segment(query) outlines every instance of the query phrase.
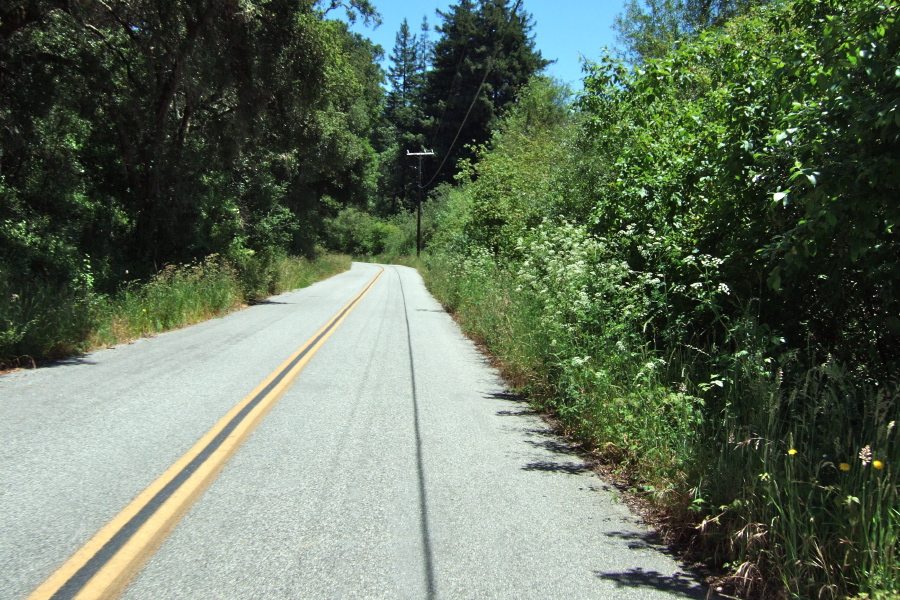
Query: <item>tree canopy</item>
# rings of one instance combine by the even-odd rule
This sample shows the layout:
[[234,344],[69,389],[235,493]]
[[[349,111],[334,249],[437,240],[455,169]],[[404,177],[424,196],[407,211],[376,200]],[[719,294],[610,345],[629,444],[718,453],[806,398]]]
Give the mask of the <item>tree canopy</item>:
[[[168,262],[180,262],[218,252],[233,257],[279,249],[311,253],[316,237],[316,224],[326,207],[319,200],[326,195],[341,203],[363,203],[375,184],[374,155],[368,139],[382,100],[380,68],[375,65],[376,48],[327,15],[337,4],[307,0],[174,2],[166,0],[91,2],[46,2],[13,5],[2,15],[0,61],[0,264],[7,277],[23,272],[61,282],[92,281],[112,286],[124,278],[149,274]],[[354,0],[347,7],[368,20],[376,16],[365,0]]]
[[772,0],[628,0],[624,6],[624,11],[617,16],[613,27],[618,33],[617,40],[625,57],[636,62],[651,58],[660,58],[672,50],[677,42],[711,27],[720,26],[735,16],[745,12],[754,6],[766,4]]
[[438,12],[442,22],[436,29],[441,35],[434,47],[432,69],[428,71],[422,99],[423,103],[426,144],[433,147],[439,158],[447,167],[436,175],[438,181],[452,179],[452,167],[461,159],[474,157],[472,146],[486,144],[499,119],[514,102],[517,92],[549,63],[536,48],[532,33],[533,23],[530,15],[521,8],[521,1],[501,0],[462,0],[444,12]]

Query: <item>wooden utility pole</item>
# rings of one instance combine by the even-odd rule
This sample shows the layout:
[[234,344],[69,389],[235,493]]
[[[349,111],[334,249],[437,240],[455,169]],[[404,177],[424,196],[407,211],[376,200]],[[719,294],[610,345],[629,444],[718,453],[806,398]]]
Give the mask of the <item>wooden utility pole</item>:
[[423,189],[422,180],[422,175],[423,171],[422,167],[423,163],[423,158],[426,156],[434,156],[434,152],[430,151],[416,152],[416,153],[407,151],[407,156],[414,156],[418,157],[418,172],[419,176],[418,191],[417,214],[417,248],[416,255],[419,257],[422,245],[421,240],[421,217]]

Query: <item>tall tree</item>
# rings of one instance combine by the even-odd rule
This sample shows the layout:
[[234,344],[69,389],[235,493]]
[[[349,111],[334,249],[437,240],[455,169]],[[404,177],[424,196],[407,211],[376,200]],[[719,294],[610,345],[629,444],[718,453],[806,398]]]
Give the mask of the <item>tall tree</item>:
[[423,74],[427,73],[431,66],[433,55],[433,43],[430,38],[430,34],[431,28],[429,24],[427,16],[423,16],[420,28],[421,32],[418,41],[419,49],[420,69]]
[[411,33],[406,19],[404,19],[396,36],[393,52],[389,56],[391,64],[388,70],[388,78],[390,85],[386,98],[385,114],[389,122],[404,131],[413,132],[421,109],[419,105],[425,73],[422,52],[417,36]]
[[437,11],[443,22],[436,29],[442,35],[435,44],[432,69],[428,72],[422,100],[426,119],[426,143],[435,149],[439,163],[446,166],[434,176],[436,181],[447,181],[453,177],[453,167],[459,160],[473,158],[472,146],[486,143],[499,119],[514,101],[517,91],[548,64],[535,47],[532,17],[521,8],[521,0],[514,3],[508,0],[461,0],[446,12]]
[[626,58],[634,62],[638,62],[648,58],[665,56],[685,34],[688,27],[685,16],[683,0],[629,0],[624,6],[624,11],[616,16],[613,27],[617,32],[617,41]]
[[634,62],[639,62],[649,58],[657,58],[668,54],[680,40],[709,28],[719,26],[729,19],[755,6],[768,3],[772,0],[629,0],[624,6],[624,11],[616,17],[613,27],[618,33],[617,40],[626,58]]
[[[379,195],[375,207],[378,213],[389,214],[405,208],[411,208],[417,195],[418,177],[406,155],[407,151],[420,149],[424,143],[422,128],[423,113],[421,100],[426,70],[429,63],[429,48],[426,29],[419,37],[412,33],[405,18],[395,38],[395,45],[389,57],[388,79],[390,86],[386,96],[384,115],[385,122],[381,131],[382,151],[382,170]],[[427,21],[422,26],[427,27]]]

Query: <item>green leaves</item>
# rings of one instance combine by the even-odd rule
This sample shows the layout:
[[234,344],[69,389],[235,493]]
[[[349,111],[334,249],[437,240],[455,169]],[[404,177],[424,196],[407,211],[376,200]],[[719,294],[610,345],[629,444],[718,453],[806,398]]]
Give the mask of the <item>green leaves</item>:
[[295,2],[288,0],[178,3],[150,0],[145,2],[89,3],[39,2],[17,20],[8,40],[0,48],[0,175],[5,192],[0,199],[0,220],[46,223],[65,253],[17,252],[18,241],[0,231],[0,267],[20,279],[39,273],[55,282],[71,282],[83,269],[82,258],[88,256],[101,288],[113,290],[124,277],[145,277],[167,262],[185,262],[213,253],[233,255],[275,251],[312,252],[317,240],[316,226],[323,210],[317,199],[327,193],[342,203],[364,203],[375,184],[375,155],[368,140],[382,101],[381,74],[372,44],[348,31],[346,24],[325,17],[329,10],[342,5],[367,19],[376,17],[369,2]]
[[[744,282],[735,290],[740,297],[760,297],[763,315],[794,338],[841,339],[833,351],[848,359],[863,348],[896,346],[867,325],[863,313],[883,314],[899,308],[894,281],[873,278],[880,265],[900,259],[893,226],[900,212],[896,197],[900,184],[896,143],[900,138],[895,58],[900,47],[894,3],[876,4],[857,1],[828,4],[803,2],[755,11],[728,23],[721,32],[712,30],[623,76],[612,60],[590,68],[580,106],[587,116],[589,146],[602,165],[600,181],[591,186],[597,230],[602,236],[629,223],[659,231],[675,224],[679,233],[709,254],[741,256],[727,279]],[[871,367],[883,373],[900,358],[894,351],[876,353],[887,361]],[[813,311],[807,300],[812,293],[824,298],[828,316]],[[821,281],[846,282],[823,290]]]

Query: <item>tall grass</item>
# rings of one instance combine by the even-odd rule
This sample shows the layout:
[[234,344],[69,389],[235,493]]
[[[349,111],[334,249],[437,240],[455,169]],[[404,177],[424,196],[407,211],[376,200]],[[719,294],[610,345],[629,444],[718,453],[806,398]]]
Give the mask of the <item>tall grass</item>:
[[95,298],[92,307],[94,324],[91,333],[85,341],[88,347],[97,347],[137,338],[185,326],[225,314],[240,307],[243,301],[236,271],[228,262],[214,256],[199,263],[179,266],[169,265],[147,282],[127,284],[115,297]]
[[709,537],[728,540],[728,555],[737,576],[731,581],[739,592],[758,595],[775,582],[777,588],[798,597],[841,598],[854,593],[874,598],[896,598],[900,592],[900,495],[897,488],[900,445],[896,440],[897,403],[900,386],[896,380],[885,385],[859,384],[845,367],[828,360],[820,365],[791,374],[789,356],[772,369],[773,377],[764,377],[758,358],[747,352],[745,363],[736,365],[729,378],[734,382],[721,394],[719,420],[705,423],[705,435],[719,443],[706,445],[700,458],[710,460],[706,483],[697,489],[712,510],[700,527]]
[[37,281],[14,286],[0,276],[0,367],[34,366],[37,362],[62,358],[90,350],[189,325],[222,315],[272,294],[303,287],[348,269],[351,257],[340,255],[327,255],[313,260],[301,258],[278,256],[264,260],[246,260],[237,267],[221,257],[213,256],[195,264],[167,266],[148,282],[129,282],[116,294],[109,296],[95,294],[86,290],[52,287]]
[[[423,273],[432,293],[455,312],[464,330],[487,346],[510,381],[540,407],[554,412],[565,429],[632,482],[663,514],[668,534],[690,542],[694,557],[725,568],[731,576],[718,584],[724,593],[745,598],[897,598],[900,593],[900,503],[897,468],[900,462],[896,428],[900,382],[860,384],[850,367],[828,360],[810,369],[789,353],[774,360],[764,351],[768,341],[750,317],[730,326],[732,344],[729,363],[711,377],[709,348],[653,348],[643,339],[640,291],[649,289],[644,283],[628,286],[611,263],[603,274],[609,286],[597,290],[598,266],[579,277],[579,250],[555,238],[550,246],[565,250],[557,270],[551,256],[539,256],[542,265],[529,264],[535,249],[519,264],[500,264],[486,253],[430,255]],[[577,246],[577,233],[565,229],[565,238]]]

